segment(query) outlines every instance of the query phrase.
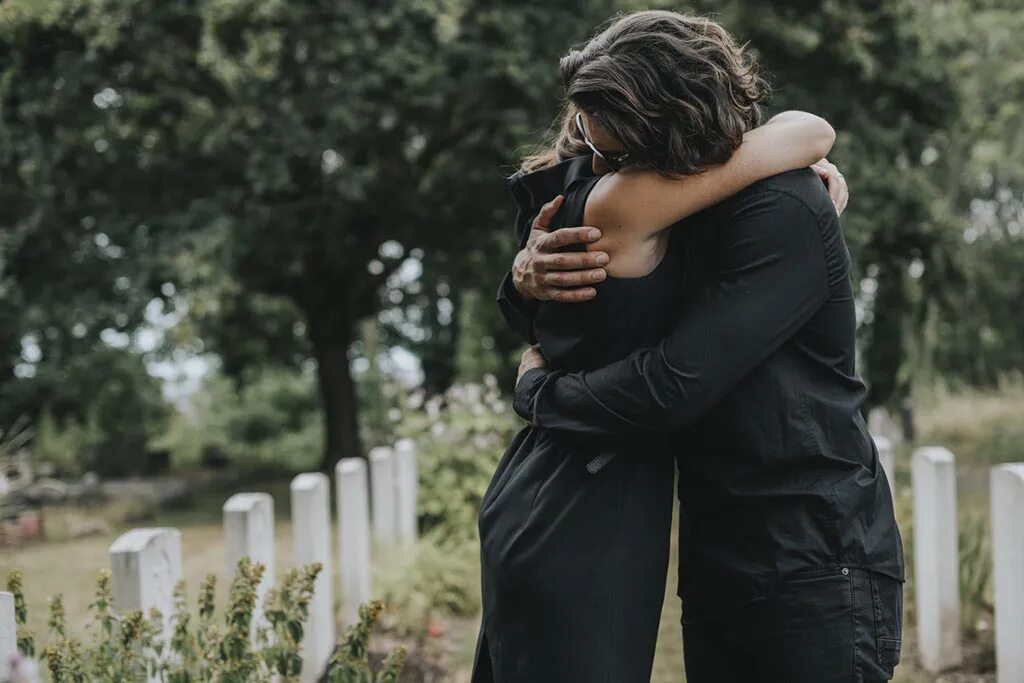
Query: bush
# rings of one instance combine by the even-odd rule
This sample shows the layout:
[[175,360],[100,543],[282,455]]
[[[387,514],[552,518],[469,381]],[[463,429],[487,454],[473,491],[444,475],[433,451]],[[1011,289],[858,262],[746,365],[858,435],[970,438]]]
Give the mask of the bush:
[[[155,677],[167,683],[289,683],[298,680],[303,665],[300,647],[316,577],[323,568],[318,564],[292,570],[266,595],[263,612],[265,623],[253,629],[253,615],[263,567],[244,558],[239,563],[221,623],[215,619],[215,576],[209,574],[201,586],[198,604],[198,617],[193,624],[182,581],[175,589],[175,610],[169,643],[159,637],[163,617],[156,609],[145,615],[138,609],[119,615],[114,612],[109,570],[99,573],[95,597],[90,607],[93,619],[93,641],[87,644],[68,635],[62,597],[52,598],[48,623],[52,640],[42,651],[45,667],[54,683],[122,683]],[[404,650],[391,652],[379,674],[370,671],[367,642],[382,605],[378,603],[360,607],[360,622],[349,629],[328,666],[327,679],[331,683],[395,683],[404,662]],[[16,571],[8,577],[8,589],[15,596],[18,647],[23,657],[13,663],[20,681],[37,680],[33,658],[36,651],[35,638],[24,629],[27,618],[20,576]],[[0,671],[5,679],[11,672]]]
[[62,425],[46,410],[40,418],[32,446],[33,459],[38,463],[52,463],[61,476],[68,477],[79,475],[87,464],[87,453],[97,447],[102,438],[95,419],[90,418],[82,422],[75,420],[68,420]]
[[403,624],[419,634],[426,632],[434,616],[470,616],[479,612],[479,546],[477,517],[482,498],[503,452],[522,423],[508,408],[499,393],[494,376],[486,376],[483,385],[467,384],[454,386],[442,395],[424,401],[422,393],[414,393],[402,407],[400,415],[395,415],[398,435],[415,439],[419,448],[419,519],[422,537],[413,551],[393,555],[381,566],[377,578],[381,593],[401,614]]
[[467,541],[441,548],[431,534],[419,541],[413,551],[393,555],[390,561],[379,566],[375,578],[378,593],[401,615],[401,624],[417,635],[427,632],[436,615],[464,617],[476,616],[480,609],[480,563],[477,543]]
[[322,449],[323,430],[321,411],[313,373],[276,369],[266,369],[252,375],[241,385],[220,374],[212,374],[191,398],[188,407],[175,413],[163,435],[154,444],[171,452],[173,462],[178,465],[199,464],[204,449],[215,449],[225,453],[231,463],[251,465],[270,464],[295,471],[317,467]]
[[422,395],[413,395],[405,408],[403,418],[398,428],[401,435],[414,438],[419,447],[419,504],[421,529],[442,547],[452,547],[467,542],[477,542],[477,516],[484,493],[503,453],[522,423],[508,407],[498,390],[495,377],[487,375],[483,385],[469,384],[452,386],[445,394],[423,402]]

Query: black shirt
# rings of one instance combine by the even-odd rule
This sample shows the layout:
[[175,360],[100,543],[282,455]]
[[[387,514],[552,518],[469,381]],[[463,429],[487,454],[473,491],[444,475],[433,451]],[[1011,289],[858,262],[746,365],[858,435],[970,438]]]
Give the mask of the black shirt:
[[[596,437],[673,434],[679,472],[680,526],[680,593],[692,601],[708,600],[720,609],[770,595],[777,581],[799,570],[839,566],[860,567],[903,580],[903,555],[889,488],[860,410],[866,391],[855,371],[855,310],[849,275],[850,259],[835,210],[819,179],[808,169],[766,179],[674,227],[685,269],[684,305],[672,331],[658,346],[638,350],[616,363],[586,373],[532,369],[517,384],[514,407],[522,417],[540,426]],[[528,325],[534,306],[520,299],[506,276],[498,300],[512,326]]]

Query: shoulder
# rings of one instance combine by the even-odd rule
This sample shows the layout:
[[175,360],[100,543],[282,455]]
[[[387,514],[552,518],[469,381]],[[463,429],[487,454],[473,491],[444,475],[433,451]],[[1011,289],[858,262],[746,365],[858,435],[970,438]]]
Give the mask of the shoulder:
[[736,195],[733,207],[737,208],[758,195],[767,195],[774,198],[780,204],[795,207],[802,207],[821,225],[833,224],[838,228],[838,217],[823,181],[811,168],[804,168],[783,173],[758,181]]
[[831,287],[848,275],[850,260],[834,206],[821,179],[810,169],[801,169],[773,176],[756,183],[736,195],[727,202],[726,213],[717,215],[718,226],[733,234],[730,239],[742,242],[751,241],[765,247],[777,248],[795,257],[824,259]]
[[530,216],[534,215],[544,203],[549,201],[559,194],[565,194],[591,176],[591,155],[586,155],[567,159],[547,167],[529,173],[517,172],[507,180],[507,184],[519,210]]

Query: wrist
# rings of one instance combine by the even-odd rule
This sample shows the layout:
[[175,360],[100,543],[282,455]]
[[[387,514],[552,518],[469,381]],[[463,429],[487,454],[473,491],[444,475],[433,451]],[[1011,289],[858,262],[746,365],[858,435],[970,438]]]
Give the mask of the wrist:
[[519,376],[514,390],[513,409],[520,417],[530,423],[535,425],[535,417],[533,407],[533,399],[540,385],[550,372],[544,368],[532,368]]
[[510,292],[506,291],[506,295],[511,294],[526,302],[534,302],[535,300],[525,288],[522,282],[516,278],[514,270],[507,279],[504,286],[512,291]]

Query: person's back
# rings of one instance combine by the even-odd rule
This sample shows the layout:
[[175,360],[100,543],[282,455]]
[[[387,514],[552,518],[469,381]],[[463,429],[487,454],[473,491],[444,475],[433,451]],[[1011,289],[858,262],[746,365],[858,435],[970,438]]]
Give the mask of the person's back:
[[[684,432],[682,440],[691,446],[680,457],[679,495],[686,523],[680,528],[683,584],[696,586],[690,599],[741,600],[769,594],[775,581],[797,571],[832,565],[865,567],[902,581],[902,561],[889,488],[860,411],[866,390],[855,371],[855,308],[849,275],[850,259],[833,205],[816,175],[808,170],[785,173],[757,184],[692,219],[688,230],[680,231],[689,290],[721,276],[721,262],[736,236],[730,228],[731,215],[746,202],[782,193],[803,204],[818,222],[827,273],[828,298],[796,333],[729,391],[711,410]],[[765,228],[786,231],[791,227],[781,222]]]

